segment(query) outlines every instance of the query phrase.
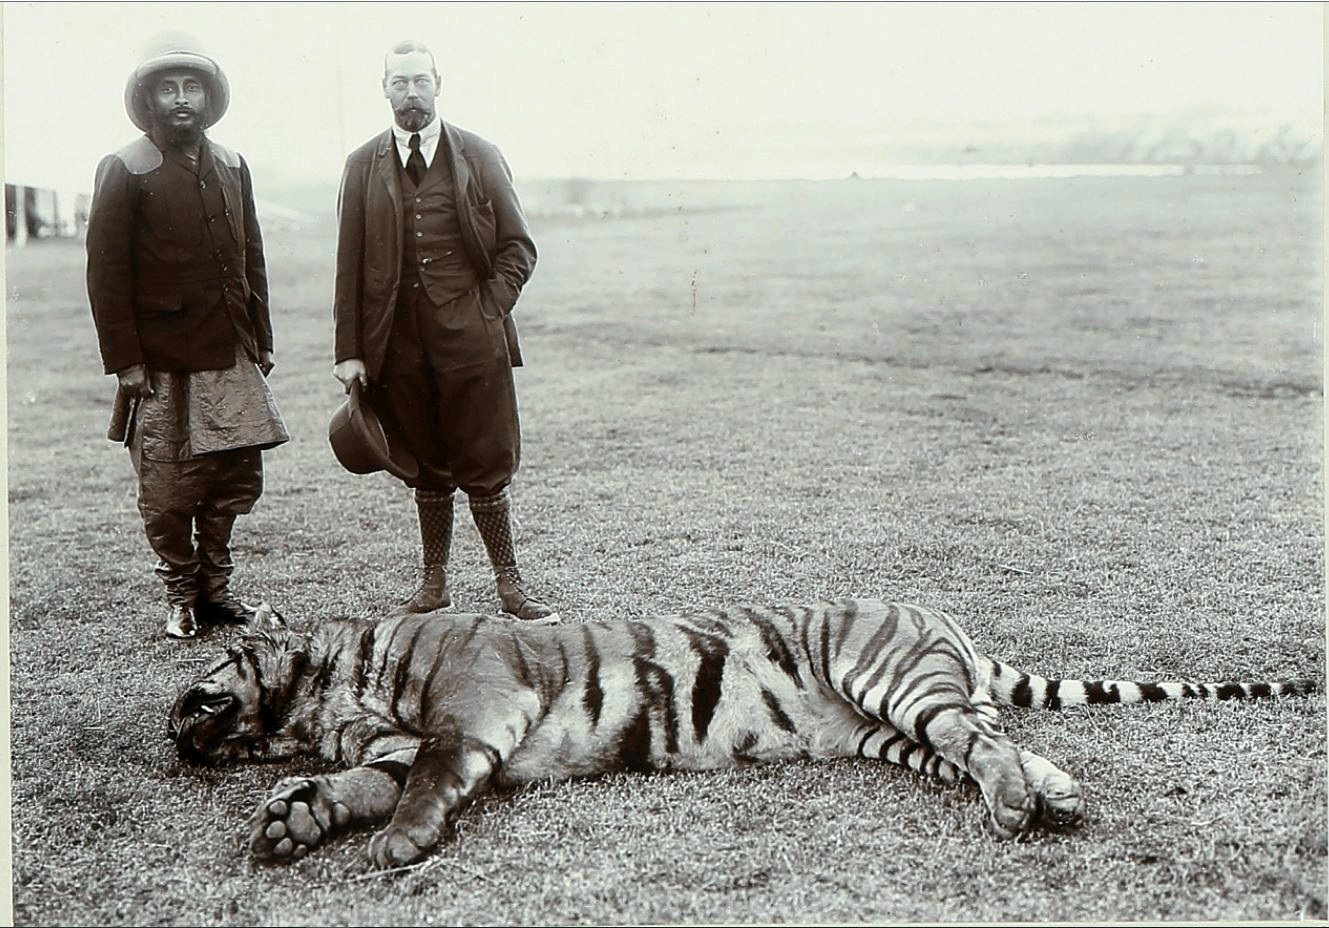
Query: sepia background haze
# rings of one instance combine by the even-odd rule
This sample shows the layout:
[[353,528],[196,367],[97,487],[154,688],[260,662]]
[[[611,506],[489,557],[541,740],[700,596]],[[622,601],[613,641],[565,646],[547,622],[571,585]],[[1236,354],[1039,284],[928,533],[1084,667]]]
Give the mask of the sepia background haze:
[[434,49],[443,76],[442,115],[499,142],[519,178],[762,178],[871,176],[887,165],[956,161],[1033,161],[1122,159],[1127,136],[1232,133],[1267,139],[1279,132],[1319,145],[1322,107],[1322,7],[1313,3],[890,4],[236,3],[4,3],[5,180],[42,187],[88,190],[98,158],[135,137],[122,103],[125,82],[150,34],[178,28],[199,35],[229,75],[232,106],[212,135],[246,155],[264,192],[292,182],[336,181],[346,153],[389,123],[380,85],[383,52],[401,37],[418,37]]

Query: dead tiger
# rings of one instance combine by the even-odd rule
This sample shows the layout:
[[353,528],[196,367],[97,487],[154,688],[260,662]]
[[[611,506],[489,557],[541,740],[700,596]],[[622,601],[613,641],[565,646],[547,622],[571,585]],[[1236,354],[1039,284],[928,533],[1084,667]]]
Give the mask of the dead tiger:
[[861,757],[889,761],[952,783],[967,775],[976,782],[987,805],[989,830],[999,838],[1017,837],[1036,823],[1057,828],[1079,823],[1084,806],[1078,782],[1045,758],[1017,747],[999,728],[997,705],[1043,708],[1188,698],[1224,699],[1307,694],[1314,682],[1190,684],[1052,680],[1022,672],[982,654],[949,615],[916,606],[867,599],[802,606],[748,607],[639,620],[541,625],[499,617],[442,612],[389,618],[379,622],[331,621],[306,634],[281,627],[245,636],[176,699],[167,728],[183,761],[209,764],[282,758],[310,752],[345,770],[279,782],[251,819],[248,846],[258,860],[294,860],[351,828],[388,823],[370,838],[372,864],[388,869],[419,861],[449,835],[460,811],[488,787],[625,770],[694,770],[796,758]]

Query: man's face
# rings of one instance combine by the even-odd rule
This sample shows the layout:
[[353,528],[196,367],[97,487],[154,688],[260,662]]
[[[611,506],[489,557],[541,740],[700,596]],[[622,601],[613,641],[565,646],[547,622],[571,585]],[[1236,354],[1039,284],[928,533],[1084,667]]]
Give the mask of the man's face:
[[160,72],[152,78],[147,87],[147,93],[153,113],[159,125],[174,131],[196,131],[201,129],[207,108],[207,91],[202,79],[196,72],[186,70]]
[[417,131],[429,123],[435,113],[435,99],[441,90],[430,54],[423,52],[410,52],[404,54],[387,56],[383,83],[384,95],[391,103],[397,124],[404,130]]

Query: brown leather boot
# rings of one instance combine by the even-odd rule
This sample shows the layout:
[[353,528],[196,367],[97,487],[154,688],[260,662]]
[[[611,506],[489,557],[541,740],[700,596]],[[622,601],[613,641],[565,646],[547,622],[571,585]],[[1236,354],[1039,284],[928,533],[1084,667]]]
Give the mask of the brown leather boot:
[[176,603],[169,606],[169,610],[165,625],[165,632],[167,636],[176,639],[192,639],[197,637],[198,629],[193,610],[189,605]]
[[546,619],[555,615],[554,609],[532,597],[524,591],[519,573],[516,567],[506,567],[498,570],[496,574],[496,586],[501,608],[503,612],[525,620],[533,620]]
[[445,608],[452,603],[446,582],[446,569],[440,565],[427,565],[422,568],[420,586],[412,596],[403,605],[404,612],[423,613]]
[[200,624],[250,624],[254,618],[257,608],[243,602],[228,591],[224,591],[197,602],[194,610],[196,618]]

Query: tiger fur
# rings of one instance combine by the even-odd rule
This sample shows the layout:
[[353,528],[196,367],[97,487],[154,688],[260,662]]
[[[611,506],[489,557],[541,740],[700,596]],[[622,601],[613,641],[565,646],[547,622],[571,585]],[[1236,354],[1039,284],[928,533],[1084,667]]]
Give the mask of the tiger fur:
[[182,761],[208,764],[279,759],[309,752],[342,769],[317,776],[282,779],[249,821],[248,848],[259,860],[294,860],[353,827],[382,826],[370,839],[369,856],[377,868],[399,867],[421,859],[448,836],[460,812],[487,788],[629,770],[696,770],[795,758],[861,757],[887,761],[950,782],[972,778],[986,803],[988,828],[999,838],[1014,838],[1038,823],[1053,828],[1078,824],[1085,808],[1077,781],[1043,757],[1017,747],[998,727],[998,706],[1045,708],[1186,698],[1230,699],[1310,693],[1314,682],[1192,684],[1044,679],[982,654],[950,616],[922,607],[867,599],[804,606],[743,608],[627,621],[540,625],[499,617],[441,612],[393,617],[374,623],[337,619],[305,634],[282,628],[245,635],[175,700],[167,729]]

